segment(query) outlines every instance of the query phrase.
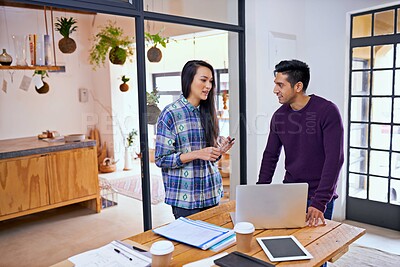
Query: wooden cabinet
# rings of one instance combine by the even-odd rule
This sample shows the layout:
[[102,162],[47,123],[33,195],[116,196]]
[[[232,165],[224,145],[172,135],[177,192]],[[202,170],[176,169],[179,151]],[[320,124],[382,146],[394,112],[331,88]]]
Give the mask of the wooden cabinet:
[[51,154],[48,156],[49,160],[49,188],[51,193],[50,196],[50,204],[53,204],[78,198],[96,194],[98,190],[98,182],[96,153],[95,148],[85,148],[83,149],[78,149],[60,152]]
[[50,204],[49,203],[48,178],[46,174],[46,157],[40,155],[32,156],[6,160],[0,160],[0,215],[6,215],[42,207]]
[[90,208],[98,212],[100,211],[99,187],[98,181],[97,162],[97,153],[95,147],[80,148],[41,154],[0,160],[0,221],[53,208],[75,203],[83,202]]

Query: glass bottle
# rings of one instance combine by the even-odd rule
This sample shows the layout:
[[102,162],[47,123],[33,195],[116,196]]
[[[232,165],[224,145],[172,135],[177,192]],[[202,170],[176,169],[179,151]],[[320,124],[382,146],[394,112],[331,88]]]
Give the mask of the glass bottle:
[[12,37],[14,42],[16,57],[16,65],[19,66],[26,66],[28,65],[26,61],[26,51],[27,39],[25,35],[13,35]]
[[7,66],[11,65],[13,58],[5,51],[7,50],[3,48],[3,52],[4,53],[0,54],[0,65]]

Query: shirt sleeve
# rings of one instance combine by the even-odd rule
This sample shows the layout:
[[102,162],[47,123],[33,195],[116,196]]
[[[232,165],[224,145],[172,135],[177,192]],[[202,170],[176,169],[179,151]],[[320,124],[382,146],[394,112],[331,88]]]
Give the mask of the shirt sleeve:
[[259,175],[259,179],[257,184],[264,184],[271,183],[273,175],[275,171],[278,160],[281,152],[282,144],[281,140],[276,132],[274,120],[275,116],[271,120],[270,127],[270,131],[266,147],[264,152],[260,170]]
[[175,147],[177,140],[176,141],[177,136],[175,132],[172,117],[170,114],[167,113],[160,117],[157,123],[156,147],[155,150],[155,163],[158,167],[163,168],[180,168],[184,166],[184,165],[180,159],[182,152],[176,151],[176,147]]
[[330,202],[336,189],[339,175],[344,160],[343,143],[344,135],[343,137],[344,131],[341,117],[339,111],[335,105],[331,105],[327,110],[322,120],[323,142],[325,155],[325,159],[321,175],[321,179],[313,198],[312,196],[310,206],[312,206],[323,212],[326,210],[326,204]]

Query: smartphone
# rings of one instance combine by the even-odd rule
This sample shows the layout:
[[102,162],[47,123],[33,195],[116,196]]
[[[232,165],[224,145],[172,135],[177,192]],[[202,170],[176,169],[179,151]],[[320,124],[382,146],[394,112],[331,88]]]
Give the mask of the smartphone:
[[229,144],[233,142],[235,139],[236,138],[232,138],[229,142]]

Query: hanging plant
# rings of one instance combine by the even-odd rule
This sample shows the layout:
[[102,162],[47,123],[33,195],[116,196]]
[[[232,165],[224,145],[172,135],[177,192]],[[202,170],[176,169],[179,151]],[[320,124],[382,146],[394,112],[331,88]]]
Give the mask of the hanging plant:
[[72,16],[68,19],[64,17],[60,17],[62,18],[57,18],[57,22],[55,24],[55,30],[60,32],[60,34],[64,37],[58,41],[58,46],[61,52],[69,54],[69,53],[73,53],[76,49],[76,42],[71,38],[69,36],[72,32],[76,31],[77,27],[76,25],[74,26],[77,22]]
[[160,115],[161,111],[158,107],[157,104],[159,103],[159,99],[160,97],[156,88],[151,92],[146,92],[147,100],[147,120],[148,124],[153,125],[155,125],[157,122],[158,116]]
[[155,34],[151,34],[147,32],[145,32],[145,40],[152,44],[151,48],[147,51],[147,57],[150,62],[159,62],[162,58],[162,53],[160,49],[156,47],[159,43],[162,47],[166,48],[167,43],[169,42],[169,38],[167,37],[161,37],[160,35],[161,31]]
[[126,59],[134,55],[133,42],[133,37],[123,36],[123,28],[117,27],[115,22],[108,21],[107,25],[100,27],[100,31],[93,38],[94,43],[90,51],[89,62],[94,66],[93,68],[99,67],[101,64],[104,65],[106,58],[108,52],[109,54],[109,59],[111,63],[121,65],[125,63]]
[[44,94],[48,92],[49,90],[49,84],[44,81],[45,76],[46,77],[49,77],[47,71],[43,70],[35,70],[33,76],[35,75],[39,75],[41,76],[41,80],[43,84],[39,89],[36,85],[35,87],[36,91],[40,94]]
[[125,92],[129,90],[129,85],[126,83],[131,79],[129,78],[124,75],[123,75],[121,79],[122,79],[123,83],[119,86],[121,87],[119,87],[122,92]]

